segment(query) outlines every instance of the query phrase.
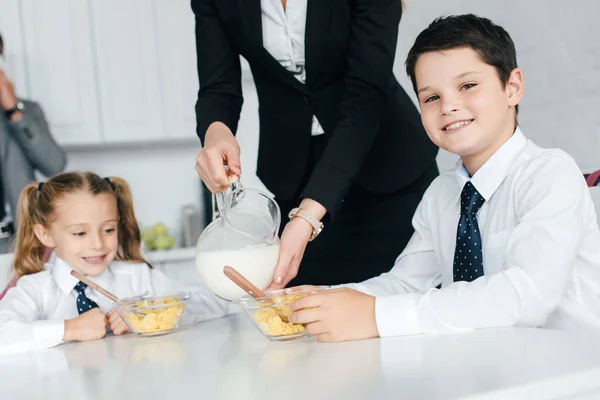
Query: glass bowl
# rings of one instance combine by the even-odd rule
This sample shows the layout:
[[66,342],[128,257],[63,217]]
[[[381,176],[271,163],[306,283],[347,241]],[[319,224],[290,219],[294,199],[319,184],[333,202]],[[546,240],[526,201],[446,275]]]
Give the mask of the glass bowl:
[[189,292],[175,292],[171,293],[166,293],[133,297],[121,299],[114,305],[131,332],[143,336],[152,336],[165,334],[175,331],[179,326],[179,321],[185,309],[185,303],[191,295]]
[[301,286],[265,292],[267,297],[256,299],[248,295],[243,296],[239,299],[239,303],[245,313],[256,328],[268,339],[274,341],[280,341],[296,339],[308,336],[305,325],[301,324],[293,324],[287,319],[291,313],[290,306],[293,302],[308,295],[312,292],[327,290],[327,286]]

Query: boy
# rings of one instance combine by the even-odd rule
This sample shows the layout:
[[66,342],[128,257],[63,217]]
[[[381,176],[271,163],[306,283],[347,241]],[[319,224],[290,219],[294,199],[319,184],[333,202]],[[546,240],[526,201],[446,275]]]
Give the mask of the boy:
[[544,150],[527,140],[517,125],[517,106],[523,94],[523,74],[517,66],[514,44],[506,31],[489,20],[471,14],[437,19],[419,35],[407,58],[406,68],[418,96],[424,128],[435,144],[461,157],[455,169],[438,177],[427,190],[413,218],[415,233],[390,272],[358,284],[310,296],[296,301],[291,322],[308,323],[308,330],[325,342],[435,332],[448,332],[482,328],[517,326],[536,327],[600,327],[600,234],[592,201],[581,173],[572,158],[560,150]]

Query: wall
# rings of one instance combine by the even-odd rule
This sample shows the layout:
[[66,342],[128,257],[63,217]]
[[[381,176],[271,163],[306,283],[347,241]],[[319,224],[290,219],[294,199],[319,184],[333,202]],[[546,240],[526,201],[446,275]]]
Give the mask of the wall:
[[[523,0],[486,1],[478,0],[407,0],[408,8],[402,19],[395,69],[396,75],[414,100],[414,95],[403,68],[404,59],[417,34],[437,16],[469,12],[488,17],[506,28],[516,43],[519,65],[524,70],[526,91],[520,110],[519,120],[525,134],[540,145],[546,147],[561,147],[575,157],[583,171],[587,172],[600,168],[600,113],[598,109],[600,102],[600,46],[595,38],[600,34],[596,19],[600,12],[600,2],[593,1]],[[157,149],[141,148],[130,148],[123,150],[74,151],[69,153],[69,169],[91,169],[103,174],[118,174],[128,179],[133,188],[138,216],[143,225],[163,221],[172,229],[179,230],[179,207],[187,203],[200,204],[199,181],[194,170],[194,160],[200,144],[192,139],[189,143]],[[251,84],[244,84],[245,101],[238,136],[242,150],[243,181],[247,186],[262,187],[255,175],[258,124],[256,95]],[[455,158],[442,152],[438,158],[441,169],[452,168]],[[190,138],[194,138],[196,133],[190,132]]]
[[[67,170],[91,170],[103,176],[121,176],[131,185],[134,197],[136,215],[142,226],[147,226],[161,221],[179,237],[181,227],[180,212],[182,206],[189,204],[201,207],[200,180],[195,170],[195,158],[201,147],[195,132],[189,132],[190,140],[156,145],[129,145],[119,148],[113,146],[103,147],[78,148],[68,152],[68,161]],[[246,78],[245,99],[240,122],[238,137],[242,151],[242,163],[245,172],[242,181],[246,186],[266,190],[255,174],[256,153],[258,145],[258,127],[257,98],[252,84]]]
[[[506,28],[516,44],[519,65],[524,72],[526,90],[519,112],[519,121],[525,135],[542,147],[560,147],[574,157],[583,171],[590,172],[600,168],[600,54],[600,45],[597,38],[600,34],[597,18],[600,14],[600,2],[593,0],[545,0],[505,0],[501,1],[481,0],[407,0],[407,9],[401,23],[395,69],[396,75],[410,94],[415,98],[403,67],[405,57],[419,32],[438,16],[471,12],[491,19]],[[445,169],[453,166],[455,158],[442,153],[438,159],[441,168]]]

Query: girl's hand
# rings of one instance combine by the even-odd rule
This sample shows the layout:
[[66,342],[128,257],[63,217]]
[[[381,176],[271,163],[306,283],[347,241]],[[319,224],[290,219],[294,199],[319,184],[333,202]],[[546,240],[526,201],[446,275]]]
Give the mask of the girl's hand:
[[107,318],[99,308],[94,308],[73,319],[65,320],[65,329],[63,337],[63,341],[89,341],[103,338],[106,333]]
[[128,327],[117,310],[113,308],[108,312],[107,317],[109,326],[112,332],[116,335],[121,335],[129,331]]

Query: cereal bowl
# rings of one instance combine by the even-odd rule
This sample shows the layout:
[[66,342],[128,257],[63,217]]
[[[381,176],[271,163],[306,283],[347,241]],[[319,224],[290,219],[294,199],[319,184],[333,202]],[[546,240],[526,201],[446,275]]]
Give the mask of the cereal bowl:
[[121,299],[114,305],[131,332],[143,336],[151,336],[160,335],[172,332],[178,328],[180,319],[185,309],[185,303],[189,298],[191,294],[188,292],[174,292],[161,294],[141,296]]
[[265,292],[267,297],[256,299],[248,295],[244,296],[239,299],[239,303],[245,313],[253,324],[264,336],[273,341],[279,341],[290,340],[304,337],[309,335],[304,324],[292,324],[288,319],[291,313],[290,305],[295,301],[310,294],[311,292],[318,291],[327,290],[329,287],[321,286],[301,286],[292,288]]

